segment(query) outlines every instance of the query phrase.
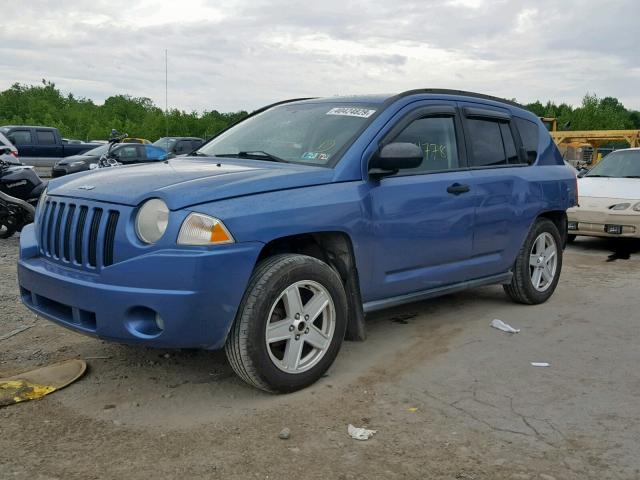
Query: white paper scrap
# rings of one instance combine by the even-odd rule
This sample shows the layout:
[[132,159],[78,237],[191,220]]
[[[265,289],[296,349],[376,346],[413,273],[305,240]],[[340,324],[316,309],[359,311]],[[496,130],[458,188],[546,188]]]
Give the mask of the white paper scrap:
[[531,362],[531,365],[535,367],[550,367],[550,363],[544,362]]
[[520,329],[513,328],[513,327],[498,319],[494,319],[491,323],[491,327],[510,333],[516,333],[520,332]]
[[348,434],[353,438],[357,440],[361,440],[363,441],[367,440],[377,432],[377,430],[371,430],[364,428],[354,427],[351,423],[348,426]]

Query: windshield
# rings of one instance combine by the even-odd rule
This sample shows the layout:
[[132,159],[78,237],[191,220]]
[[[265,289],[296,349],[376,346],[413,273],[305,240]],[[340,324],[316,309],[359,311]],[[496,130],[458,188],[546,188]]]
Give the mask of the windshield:
[[178,140],[176,138],[168,137],[162,137],[153,143],[152,145],[160,147],[166,150],[167,151],[171,151],[175,145]]
[[281,105],[249,118],[220,135],[198,150],[198,153],[217,156],[233,156],[307,164],[324,165],[330,164],[333,157],[357,134],[359,130],[376,111],[377,106],[359,104],[355,105],[336,103],[307,103]]
[[105,145],[102,145],[87,151],[79,155],[93,155],[98,156],[107,153],[109,145],[107,144],[103,144]]
[[627,178],[640,178],[640,150],[622,150],[611,153],[602,160],[591,170],[587,173],[586,177],[604,177]]

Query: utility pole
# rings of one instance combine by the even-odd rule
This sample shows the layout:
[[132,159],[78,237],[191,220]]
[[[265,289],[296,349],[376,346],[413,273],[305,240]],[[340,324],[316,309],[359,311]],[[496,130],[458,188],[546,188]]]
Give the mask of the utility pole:
[[165,49],[165,117],[166,137],[170,136],[169,135],[168,112],[168,51],[169,50]]

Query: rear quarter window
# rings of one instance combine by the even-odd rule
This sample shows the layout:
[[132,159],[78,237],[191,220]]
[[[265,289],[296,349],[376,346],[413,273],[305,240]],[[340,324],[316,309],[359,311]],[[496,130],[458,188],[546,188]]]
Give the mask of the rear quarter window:
[[528,120],[517,117],[514,117],[515,123],[520,135],[523,146],[527,154],[527,159],[530,164],[536,161],[538,153],[539,131],[539,126],[535,123]]

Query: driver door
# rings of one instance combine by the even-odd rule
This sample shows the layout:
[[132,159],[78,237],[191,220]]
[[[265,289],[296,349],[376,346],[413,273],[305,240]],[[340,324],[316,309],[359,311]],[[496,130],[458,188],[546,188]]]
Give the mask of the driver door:
[[465,269],[472,252],[475,199],[474,192],[469,188],[470,174],[466,166],[465,151],[460,120],[454,103],[440,102],[434,105],[423,101],[423,106],[412,110],[401,117],[381,143],[408,142],[420,145],[425,159],[419,167],[400,171],[393,175],[373,180],[370,192],[374,253],[373,279],[371,293],[365,301],[377,300],[435,288],[467,280]]

